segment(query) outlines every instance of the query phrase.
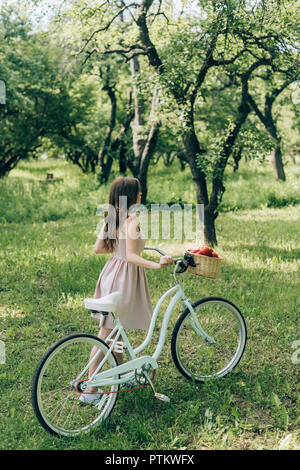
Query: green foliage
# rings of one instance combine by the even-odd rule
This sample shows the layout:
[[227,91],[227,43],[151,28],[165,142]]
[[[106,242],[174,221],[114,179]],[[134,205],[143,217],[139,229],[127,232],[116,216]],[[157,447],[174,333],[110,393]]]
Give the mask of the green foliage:
[[274,143],[265,131],[258,123],[252,119],[248,121],[248,122],[244,129],[241,130],[238,141],[237,145],[241,145],[243,149],[243,153],[247,156],[247,159],[255,160],[259,163],[262,163],[270,154],[274,147]]
[[273,207],[278,208],[287,206],[292,205],[290,206],[298,205],[300,202],[300,196],[290,196],[286,197],[277,195],[273,192],[268,195],[267,203],[267,207]]
[[[0,72],[6,80],[9,69],[13,71],[9,86],[7,113],[2,121],[2,153],[11,147],[24,158],[46,150],[50,155],[65,154],[85,171],[94,170],[110,116],[110,104],[105,92],[105,82],[116,87],[118,103],[117,123],[113,136],[118,133],[127,111],[128,89],[132,86],[128,60],[134,43],[140,53],[141,72],[136,80],[148,114],[151,104],[152,89],[159,83],[161,87],[159,116],[162,124],[156,152],[170,155],[182,150],[182,132],[187,124],[187,99],[196,84],[212,38],[216,37],[215,60],[227,60],[247,46],[247,51],[231,64],[211,68],[198,90],[194,110],[194,124],[201,147],[208,151],[198,161],[210,180],[217,163],[229,124],[234,121],[240,97],[240,87],[236,75],[246,70],[257,58],[264,57],[271,52],[274,56],[274,64],[282,69],[289,67],[295,60],[294,44],[297,31],[295,2],[267,0],[254,5],[247,0],[209,0],[197,2],[184,1],[180,10],[175,2],[164,2],[157,11],[158,2],[154,2],[148,13],[148,26],[151,38],[162,60],[164,71],[159,77],[150,66],[139,43],[139,31],[132,18],[137,12],[137,4],[119,6],[119,2],[104,2],[98,7],[85,0],[76,0],[64,4],[60,9],[54,1],[53,14],[47,32],[37,31],[30,33],[32,26],[24,9],[17,8],[15,20],[11,9],[2,8],[2,58]],[[267,152],[267,139],[263,136],[264,130],[251,128],[257,120],[252,120],[245,128],[237,143],[243,142],[246,154],[253,158],[262,158]],[[255,98],[261,99],[265,90],[264,84],[254,77]],[[45,2],[34,0],[28,4],[45,6]],[[132,154],[132,145],[127,136],[128,154]],[[257,43],[255,37],[267,37],[266,42]],[[278,77],[271,73],[270,82],[278,83]],[[85,40],[92,36],[88,46],[84,49]],[[10,41],[3,42],[3,33]]]
[[[99,99],[99,80],[92,76],[82,73],[78,63],[70,61],[70,49],[62,46],[62,38],[52,33],[41,31],[32,31],[30,20],[21,8],[4,7],[1,8],[0,23],[0,41],[1,49],[0,78],[5,81],[7,90],[6,105],[0,108],[1,124],[0,152],[2,157],[0,167],[2,176],[12,168],[19,160],[38,155],[44,151],[52,155],[82,153],[86,156],[92,155],[96,160],[101,140],[103,139],[106,116],[103,116],[103,104]],[[87,171],[90,165],[83,162],[82,169]]]

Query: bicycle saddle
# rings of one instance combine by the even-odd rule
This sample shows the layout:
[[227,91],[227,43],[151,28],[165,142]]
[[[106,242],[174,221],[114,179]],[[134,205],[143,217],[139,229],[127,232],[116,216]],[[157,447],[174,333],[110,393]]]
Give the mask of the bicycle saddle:
[[114,312],[116,308],[117,304],[118,304],[122,297],[122,294],[119,292],[111,292],[113,293],[107,295],[100,298],[88,298],[84,299],[84,303],[85,307],[93,312],[103,312],[105,315],[105,312]]

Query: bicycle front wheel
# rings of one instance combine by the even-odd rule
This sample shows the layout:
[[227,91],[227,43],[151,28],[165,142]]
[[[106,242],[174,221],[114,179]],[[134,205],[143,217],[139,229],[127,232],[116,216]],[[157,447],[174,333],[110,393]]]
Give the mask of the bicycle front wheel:
[[[67,436],[75,436],[81,433],[87,433],[110,415],[115,405],[118,395],[119,385],[113,385],[101,387],[103,393],[93,405],[83,403],[79,400],[80,396],[76,389],[76,380],[80,375],[80,380],[88,380],[90,357],[96,358],[95,354],[99,351],[99,358],[103,358],[110,348],[104,341],[94,336],[85,334],[76,334],[64,338],[53,345],[45,354],[38,365],[33,379],[32,400],[33,408],[40,423],[51,434]],[[118,365],[115,355],[110,352],[100,372],[102,372]],[[116,375],[113,379],[118,379],[120,375]],[[90,355],[93,350],[93,356]]]
[[245,321],[239,309],[232,303],[225,299],[217,297],[210,297],[199,300],[192,305],[201,328],[198,328],[193,319],[190,312],[187,308],[179,318],[174,328],[171,345],[172,356],[175,364],[180,373],[185,377],[196,382],[205,382],[211,379],[223,377],[237,366],[244,352],[247,339],[247,334]]

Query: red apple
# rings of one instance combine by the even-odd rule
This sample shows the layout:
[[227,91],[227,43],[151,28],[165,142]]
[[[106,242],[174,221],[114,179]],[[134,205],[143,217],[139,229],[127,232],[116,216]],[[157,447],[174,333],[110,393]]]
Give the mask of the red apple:
[[213,251],[213,249],[207,246],[205,246],[201,248],[200,253],[200,254],[206,256],[210,256],[211,258]]

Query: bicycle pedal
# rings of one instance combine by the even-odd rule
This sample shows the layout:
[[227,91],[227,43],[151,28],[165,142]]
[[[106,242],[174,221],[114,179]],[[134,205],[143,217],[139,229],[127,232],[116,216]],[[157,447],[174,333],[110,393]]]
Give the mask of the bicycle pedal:
[[165,402],[170,402],[169,396],[168,398],[167,396],[160,393],[155,393],[154,396],[158,399]]

